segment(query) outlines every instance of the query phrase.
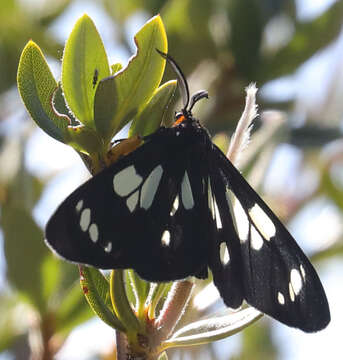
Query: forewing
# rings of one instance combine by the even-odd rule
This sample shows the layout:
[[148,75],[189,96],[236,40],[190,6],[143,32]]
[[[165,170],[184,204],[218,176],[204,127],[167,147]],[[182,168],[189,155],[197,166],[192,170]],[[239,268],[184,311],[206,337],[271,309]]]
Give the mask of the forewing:
[[[221,218],[229,218],[224,221],[223,231],[230,254],[230,261],[225,269],[223,265],[219,273],[227,271],[226,279],[233,277],[232,272],[239,276],[241,286],[228,281],[220,286],[228,288],[221,290],[225,302],[229,305],[233,302],[226,294],[234,291],[238,286],[238,293],[242,291],[244,299],[250,304],[265,313],[290,326],[296,327],[308,332],[318,331],[326,326],[330,320],[329,308],[325,293],[316,271],[288,231],[264,202],[243,178],[239,172],[226,158],[219,149],[215,148],[213,154],[217,179],[222,178],[223,187],[218,179],[215,193]],[[236,230],[233,236],[232,226],[233,222]]]
[[162,140],[158,145],[153,141],[147,143],[95,176],[72,193],[59,207],[49,221],[46,230],[46,242],[57,254],[70,261],[92,265],[102,269],[133,268],[146,280],[155,281],[166,281],[180,279],[193,275],[204,277],[207,272],[209,233],[209,221],[206,216],[202,179],[203,173],[208,171],[201,152],[194,158],[195,148],[174,147],[169,138],[164,147]]

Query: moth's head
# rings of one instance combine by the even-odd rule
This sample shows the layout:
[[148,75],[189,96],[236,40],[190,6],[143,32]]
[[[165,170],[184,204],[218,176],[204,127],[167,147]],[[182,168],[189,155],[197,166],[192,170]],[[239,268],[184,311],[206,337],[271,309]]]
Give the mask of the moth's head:
[[198,91],[190,98],[189,91],[189,87],[185,76],[179,66],[171,56],[157,49],[155,50],[171,65],[177,76],[179,85],[180,92],[183,100],[183,107],[181,111],[175,113],[175,121],[174,126],[180,123],[186,119],[192,119],[192,110],[196,102],[204,98],[208,98],[208,93],[206,90],[202,90]]

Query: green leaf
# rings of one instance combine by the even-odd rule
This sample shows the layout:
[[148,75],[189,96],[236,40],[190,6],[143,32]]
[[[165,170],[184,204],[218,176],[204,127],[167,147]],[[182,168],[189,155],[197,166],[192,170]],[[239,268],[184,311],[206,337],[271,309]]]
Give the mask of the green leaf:
[[62,63],[62,86],[65,98],[71,110],[78,120],[85,125],[94,128],[94,111],[93,107],[96,88],[95,80],[102,79],[110,75],[110,70],[106,53],[102,41],[96,28],[92,20],[85,14],[76,23],[67,41],[64,51]]
[[235,334],[239,332],[263,316],[263,314],[251,307],[249,307],[236,313],[232,313],[228,315],[219,317],[214,317],[194,322],[189,324],[175,332],[171,338],[162,344],[162,348],[185,346],[204,344],[219,340]]
[[40,281],[42,285],[42,296],[47,304],[52,297],[55,292],[60,280],[61,276],[61,263],[56,257],[52,256],[48,256],[44,258],[41,267],[41,277]]
[[99,270],[94,268],[84,266],[80,266],[80,282],[82,290],[90,306],[93,310],[99,317],[103,321],[110,326],[121,331],[126,330],[120,318],[115,315],[112,310],[110,295],[110,286],[107,280]]
[[[74,328],[78,325],[90,319],[94,314],[89,307],[85,299],[80,290],[80,286],[79,281],[75,281],[73,285],[60,290],[59,289],[58,298],[56,302],[55,316],[56,320],[56,331],[60,334],[66,335]],[[76,269],[76,266],[73,267]]]
[[1,223],[4,234],[5,242],[4,246],[7,263],[7,273],[10,281],[26,299],[42,312],[46,311],[46,303],[43,295],[42,274],[43,276],[42,268],[47,256],[51,256],[50,253],[43,240],[44,238],[43,233],[26,210],[5,205],[2,209]]
[[154,319],[156,315],[156,311],[161,299],[170,289],[172,285],[172,281],[168,283],[162,283],[154,284],[150,289],[151,294],[150,299],[149,307],[148,309],[149,313],[149,317],[150,319]]
[[161,86],[155,91],[153,96],[147,105],[143,109],[135,118],[133,121],[129,131],[129,137],[136,135],[146,136],[152,133],[158,129],[167,111],[169,103],[170,103],[175,91],[177,84],[177,80],[173,80],[166,83]]
[[135,42],[137,46],[137,53],[130,61],[127,67],[115,75],[114,80],[116,89],[115,94],[117,97],[117,109],[114,117],[109,121],[103,122],[98,122],[96,117],[96,127],[100,134],[109,142],[117,132],[135,116],[142,109],[152,96],[155,90],[158,86],[163,76],[165,61],[156,51],[157,48],[164,52],[167,52],[167,40],[165,30],[160,16],[155,16],[145,24],[135,37]]
[[128,275],[130,282],[130,284],[132,288],[136,298],[136,308],[137,316],[141,318],[144,316],[145,304],[149,291],[150,287],[150,283],[140,278],[134,270],[128,270]]
[[0,325],[0,353],[9,349],[18,339],[26,330],[26,326],[22,322],[18,321],[19,316],[23,315],[23,307],[25,310],[27,315],[33,315],[27,307],[25,308],[18,298],[14,296],[9,296],[3,293],[0,297],[0,306],[1,310]]
[[235,64],[240,72],[246,79],[250,80],[255,78],[260,56],[260,46],[262,37],[263,27],[260,11],[258,4],[255,0],[242,0],[238,1],[232,1],[228,7],[228,15],[230,22],[230,43],[232,52],[235,59]]
[[58,85],[54,78],[40,49],[33,41],[29,41],[22,53],[20,58],[17,76],[18,90],[25,105],[32,118],[36,123],[43,130],[49,135],[59,141],[64,142],[68,141],[68,136],[65,131],[68,125],[68,119],[57,116],[54,112],[51,105],[52,96]]
[[158,360],[168,360],[168,356],[167,356],[166,352],[163,352],[158,358]]
[[122,67],[123,67],[121,63],[116,63],[112,65],[111,66],[111,75],[113,75],[122,69]]
[[126,330],[127,333],[137,332],[137,331],[141,330],[139,322],[128,300],[125,289],[124,280],[124,270],[114,270],[111,272],[110,285],[110,291],[113,308],[118,318],[121,322]]
[[107,142],[112,139],[107,138],[107,133],[102,133],[100,129],[107,129],[111,121],[114,117],[118,108],[118,96],[117,89],[114,76],[111,76],[104,79],[99,82],[95,95],[94,104],[94,121],[96,125],[97,129],[103,138],[107,139]]
[[74,117],[71,113],[66,104],[61,85],[59,81],[58,86],[58,87],[54,94],[53,101],[55,110],[59,113],[59,114],[68,116],[71,122],[72,127],[73,126],[77,126],[81,124],[74,118]]
[[99,153],[102,153],[103,149],[103,143],[96,131],[89,127],[82,125],[78,125],[80,126],[68,127],[69,140],[68,144],[78,151],[91,155]]

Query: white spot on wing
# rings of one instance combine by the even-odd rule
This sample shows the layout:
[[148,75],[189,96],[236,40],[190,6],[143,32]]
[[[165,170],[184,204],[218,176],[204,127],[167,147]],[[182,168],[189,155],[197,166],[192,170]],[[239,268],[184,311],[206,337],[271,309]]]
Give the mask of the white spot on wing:
[[181,196],[183,205],[186,210],[192,209],[194,205],[194,201],[191,187],[187,171],[185,171],[185,174],[182,181],[181,186]]
[[172,206],[172,208],[170,212],[170,216],[174,216],[177,210],[178,210],[179,204],[179,196],[177,195]]
[[229,192],[226,192],[227,202],[228,200],[229,205],[233,210],[236,228],[238,236],[242,244],[243,243],[248,240],[249,228],[250,226],[248,218],[240,202],[235,196],[233,199],[233,203],[231,207],[231,202],[229,196]]
[[77,212],[80,212],[83,207],[83,200],[80,200],[77,204],[75,208]]
[[261,249],[263,245],[263,240],[261,236],[254,227],[252,227],[251,232],[251,247],[255,250],[257,251]]
[[212,218],[215,219],[215,215],[214,202],[213,194],[211,184],[210,177],[208,180],[208,204],[210,211],[212,215]]
[[140,192],[136,191],[131,196],[127,198],[126,203],[127,206],[131,213],[132,212],[133,212],[137,205],[139,197],[139,193]]
[[230,260],[230,257],[227,246],[223,241],[220,245],[220,259],[223,266],[224,264],[224,266],[228,264]]
[[300,265],[300,269],[303,280],[305,280],[305,274],[306,276],[305,271],[305,270],[303,266],[304,265]]
[[296,295],[298,295],[300,292],[302,288],[302,279],[300,273],[297,269],[292,269],[290,273],[290,282],[292,287],[295,294]]
[[142,177],[136,173],[136,168],[132,165],[126,168],[125,168],[116,174],[113,178],[113,186],[115,193],[122,197],[126,196],[134,190],[140,185],[142,181]]
[[217,203],[215,200],[216,199],[212,199],[214,200],[215,216],[216,221],[217,229],[222,229],[222,224],[220,215]]
[[145,181],[142,187],[141,194],[140,206],[145,209],[149,209],[153,201],[160,182],[162,176],[163,170],[161,165],[156,166]]
[[91,211],[88,207],[81,212],[80,222],[80,226],[82,231],[87,231],[88,228],[90,224],[91,216]]
[[163,246],[169,246],[170,244],[170,232],[167,230],[165,230],[162,235],[161,238],[161,242]]
[[285,300],[284,295],[280,292],[278,292],[277,298],[280,305],[284,305],[285,304]]
[[97,242],[99,237],[99,233],[97,225],[94,223],[92,223],[89,228],[89,235],[92,241],[95,243]]
[[256,204],[250,209],[249,210],[249,214],[253,222],[259,231],[266,240],[270,240],[274,235],[275,237],[276,229],[273,223],[267,215],[258,204]]
[[105,252],[110,253],[112,249],[112,244],[110,241],[105,248],[104,247]]
[[295,300],[295,296],[293,288],[291,282],[289,284],[289,293],[291,301],[294,302]]

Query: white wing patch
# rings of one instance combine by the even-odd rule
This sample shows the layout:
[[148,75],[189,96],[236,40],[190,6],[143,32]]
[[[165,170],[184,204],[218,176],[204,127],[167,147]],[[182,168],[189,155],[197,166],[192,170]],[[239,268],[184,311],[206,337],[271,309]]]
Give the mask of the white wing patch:
[[160,182],[163,172],[162,166],[158,164],[150,174],[146,180],[145,180],[141,190],[141,193],[140,206],[145,209],[149,209],[153,201]]
[[126,200],[127,207],[131,213],[134,212],[137,207],[138,203],[140,203],[140,207],[147,210],[151,207],[163,174],[163,169],[161,165],[155,167],[144,181],[143,185],[140,187],[143,181],[142,177],[138,175],[133,164],[117,173],[113,178],[113,185],[115,193],[121,197],[126,197],[131,194]]
[[165,230],[162,235],[161,238],[161,244],[166,247],[170,245],[170,234],[169,230]]
[[112,242],[108,242],[108,243],[104,248],[105,252],[110,253],[112,249]]
[[75,208],[77,212],[80,212],[83,207],[83,200],[80,200],[77,204]]
[[306,273],[305,275],[305,270],[303,266],[304,265],[300,265],[300,269],[303,280],[305,281],[305,277]]
[[84,204],[83,200],[80,200],[75,207],[77,214],[81,212],[79,224],[82,231],[85,232],[88,230],[88,234],[90,239],[93,243],[96,243],[99,239],[99,231],[98,227],[95,223],[91,223],[91,212],[90,208],[86,208],[82,210],[82,208]]
[[170,212],[170,216],[174,216],[177,211],[179,207],[179,196],[177,195],[173,203],[172,208]]
[[116,194],[122,197],[125,197],[139,186],[143,180],[141,176],[137,174],[135,167],[132,165],[126,168],[125,168],[116,174],[113,178],[113,187]]
[[82,210],[80,218],[80,226],[82,231],[87,231],[90,224],[91,218],[91,211],[89,208],[85,208],[87,209]]
[[210,178],[208,180],[208,204],[210,212],[212,216],[213,220],[215,220],[217,229],[222,229],[222,223],[219,210],[218,207],[215,197],[213,195]]
[[[235,227],[239,238],[242,244],[248,240],[249,234],[250,225],[249,220],[240,202],[233,194],[229,189],[226,193],[226,197],[230,208],[233,210]],[[231,195],[233,201],[232,205],[231,202],[230,195]]]
[[285,304],[285,300],[284,295],[280,292],[278,292],[277,298],[280,305],[284,305]]
[[210,177],[208,180],[208,204],[210,211],[212,215],[212,218],[215,219],[215,212],[213,200],[213,194],[211,184]]
[[92,223],[89,228],[89,235],[91,240],[95,243],[98,241],[99,237],[99,233],[97,225],[94,223]]
[[249,215],[251,218],[254,224],[259,231],[266,240],[270,241],[273,236],[274,238],[276,231],[276,229],[273,223],[267,215],[258,204],[256,204],[251,208],[249,210]]
[[290,283],[295,294],[296,295],[298,295],[299,294],[301,290],[303,285],[301,276],[298,270],[296,269],[292,269],[290,273]]
[[229,263],[230,259],[230,257],[226,243],[222,242],[220,245],[220,259],[223,266],[227,265]]
[[190,183],[187,172],[186,170],[181,184],[181,197],[183,205],[186,210],[192,209],[194,205],[194,200]]
[[289,282],[289,293],[291,301],[294,302],[295,300],[295,295],[291,282]]
[[263,246],[263,239],[256,229],[253,227],[252,226],[251,233],[251,246],[254,250],[259,251]]
[[127,198],[126,202],[128,209],[132,212],[134,211],[138,203],[139,197],[139,193],[140,192],[136,191],[131,196]]

